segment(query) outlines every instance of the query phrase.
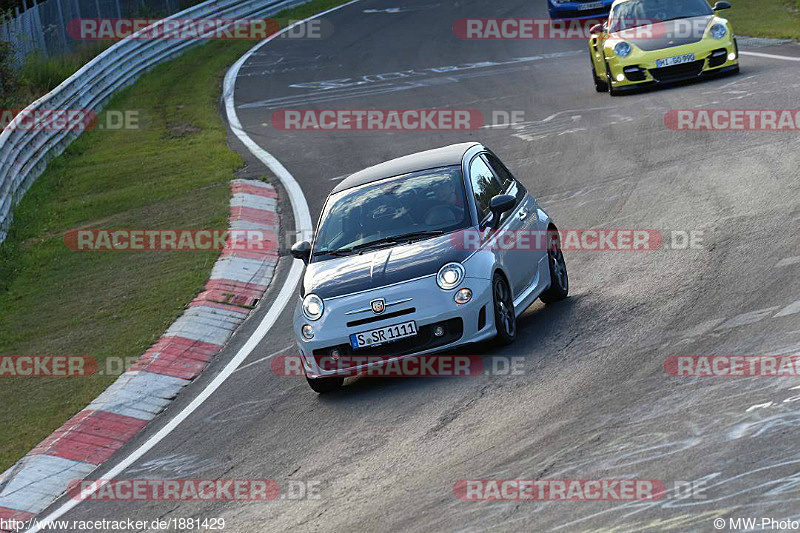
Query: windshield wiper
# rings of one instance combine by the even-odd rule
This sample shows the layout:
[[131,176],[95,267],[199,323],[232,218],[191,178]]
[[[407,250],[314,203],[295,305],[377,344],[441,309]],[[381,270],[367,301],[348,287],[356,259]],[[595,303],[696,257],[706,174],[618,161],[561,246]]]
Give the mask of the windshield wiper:
[[354,252],[378,246],[389,245],[396,244],[400,242],[412,242],[414,239],[440,235],[444,233],[442,230],[424,230],[395,236],[391,236],[360,244],[348,248],[344,248],[329,250],[324,250],[313,254],[316,256],[334,255],[341,256],[350,254]]
[[382,239],[376,240],[346,248],[335,249],[331,250],[324,250],[313,254],[316,256],[325,256],[327,255],[344,256],[354,253],[354,252],[375,246],[396,244],[394,237],[388,237]]
[[440,235],[444,233],[442,230],[424,230],[395,236],[391,236],[353,246],[350,250],[361,250],[374,247],[376,246],[396,244],[402,242],[411,242],[415,239]]
[[681,15],[683,16],[678,16],[661,20],[657,21],[663,23],[663,22],[679,20],[697,17],[701,16],[705,16],[703,15]]
[[686,18],[691,18],[697,16],[703,16],[701,15],[692,15],[688,16],[679,16],[670,18],[662,19],[635,19],[635,23],[629,26],[625,26],[624,28],[617,29],[608,33],[619,33],[633,29],[651,25],[662,23],[669,21],[680,20]]
[[347,255],[353,252],[353,248],[343,248],[341,249],[325,250],[316,252],[312,255],[319,256],[324,256],[329,255],[342,256]]
[[411,241],[417,238],[437,236],[442,234],[445,232],[442,230],[423,230],[400,235],[401,236],[392,237],[396,242],[403,241]]

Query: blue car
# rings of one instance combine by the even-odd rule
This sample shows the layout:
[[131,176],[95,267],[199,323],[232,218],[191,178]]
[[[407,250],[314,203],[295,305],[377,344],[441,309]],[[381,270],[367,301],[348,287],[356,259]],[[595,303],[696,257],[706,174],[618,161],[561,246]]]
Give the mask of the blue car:
[[[494,153],[478,143],[464,143],[402,157],[355,173],[336,186],[323,206],[313,244],[305,241],[292,246],[292,255],[307,265],[294,318],[294,327],[305,373],[311,388],[320,393],[337,389],[361,365],[327,367],[321,362],[370,355],[370,367],[493,338],[500,344],[512,343],[517,335],[516,318],[539,297],[548,304],[568,296],[568,276],[555,224]],[[513,240],[522,235],[547,234],[548,244],[516,246]],[[511,237],[510,245],[497,246],[500,235]]]
[[548,6],[551,19],[598,19],[607,18],[614,0],[597,0],[587,1],[565,0],[548,0]]

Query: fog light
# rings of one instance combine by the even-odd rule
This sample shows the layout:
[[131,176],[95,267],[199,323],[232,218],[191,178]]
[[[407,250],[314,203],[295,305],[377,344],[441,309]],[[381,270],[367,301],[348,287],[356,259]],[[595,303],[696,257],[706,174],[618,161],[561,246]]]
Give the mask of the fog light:
[[731,61],[735,60],[736,58],[736,53],[732,52],[728,54],[728,60]]
[[313,328],[310,324],[306,324],[302,326],[302,335],[306,340],[310,340],[314,338],[314,333]]
[[465,304],[472,300],[473,294],[470,288],[464,288],[456,292],[454,299],[457,304]]
[[444,336],[445,332],[444,328],[441,326],[436,326],[434,329],[434,334],[436,337],[440,337]]
[[621,73],[616,76],[617,81],[621,81],[620,82],[625,80],[625,75]]

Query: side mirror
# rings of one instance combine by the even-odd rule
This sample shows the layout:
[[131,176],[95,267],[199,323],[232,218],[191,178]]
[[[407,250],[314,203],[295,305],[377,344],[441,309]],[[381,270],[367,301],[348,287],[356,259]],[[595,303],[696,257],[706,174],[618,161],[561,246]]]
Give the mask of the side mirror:
[[599,34],[603,32],[603,24],[594,24],[589,30],[590,34],[594,35]]
[[311,244],[307,241],[302,241],[294,244],[291,248],[291,254],[294,258],[303,260],[307,265],[310,259],[311,251]]
[[503,194],[505,195],[498,195],[492,198],[489,206],[493,216],[491,227],[495,230],[499,225],[502,214],[514,208],[516,204],[516,198],[511,195]]
[[714,5],[713,10],[715,12],[729,9],[733,6],[728,2],[723,1],[719,1]]

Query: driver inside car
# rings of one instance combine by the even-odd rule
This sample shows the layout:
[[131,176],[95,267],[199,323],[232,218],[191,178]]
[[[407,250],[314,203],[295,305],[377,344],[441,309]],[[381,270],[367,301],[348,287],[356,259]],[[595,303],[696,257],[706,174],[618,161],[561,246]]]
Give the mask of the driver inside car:
[[434,204],[428,211],[425,217],[425,221],[426,225],[447,226],[460,222],[463,218],[464,213],[463,202],[463,195],[459,194],[455,184],[449,179],[438,181],[435,189]]

